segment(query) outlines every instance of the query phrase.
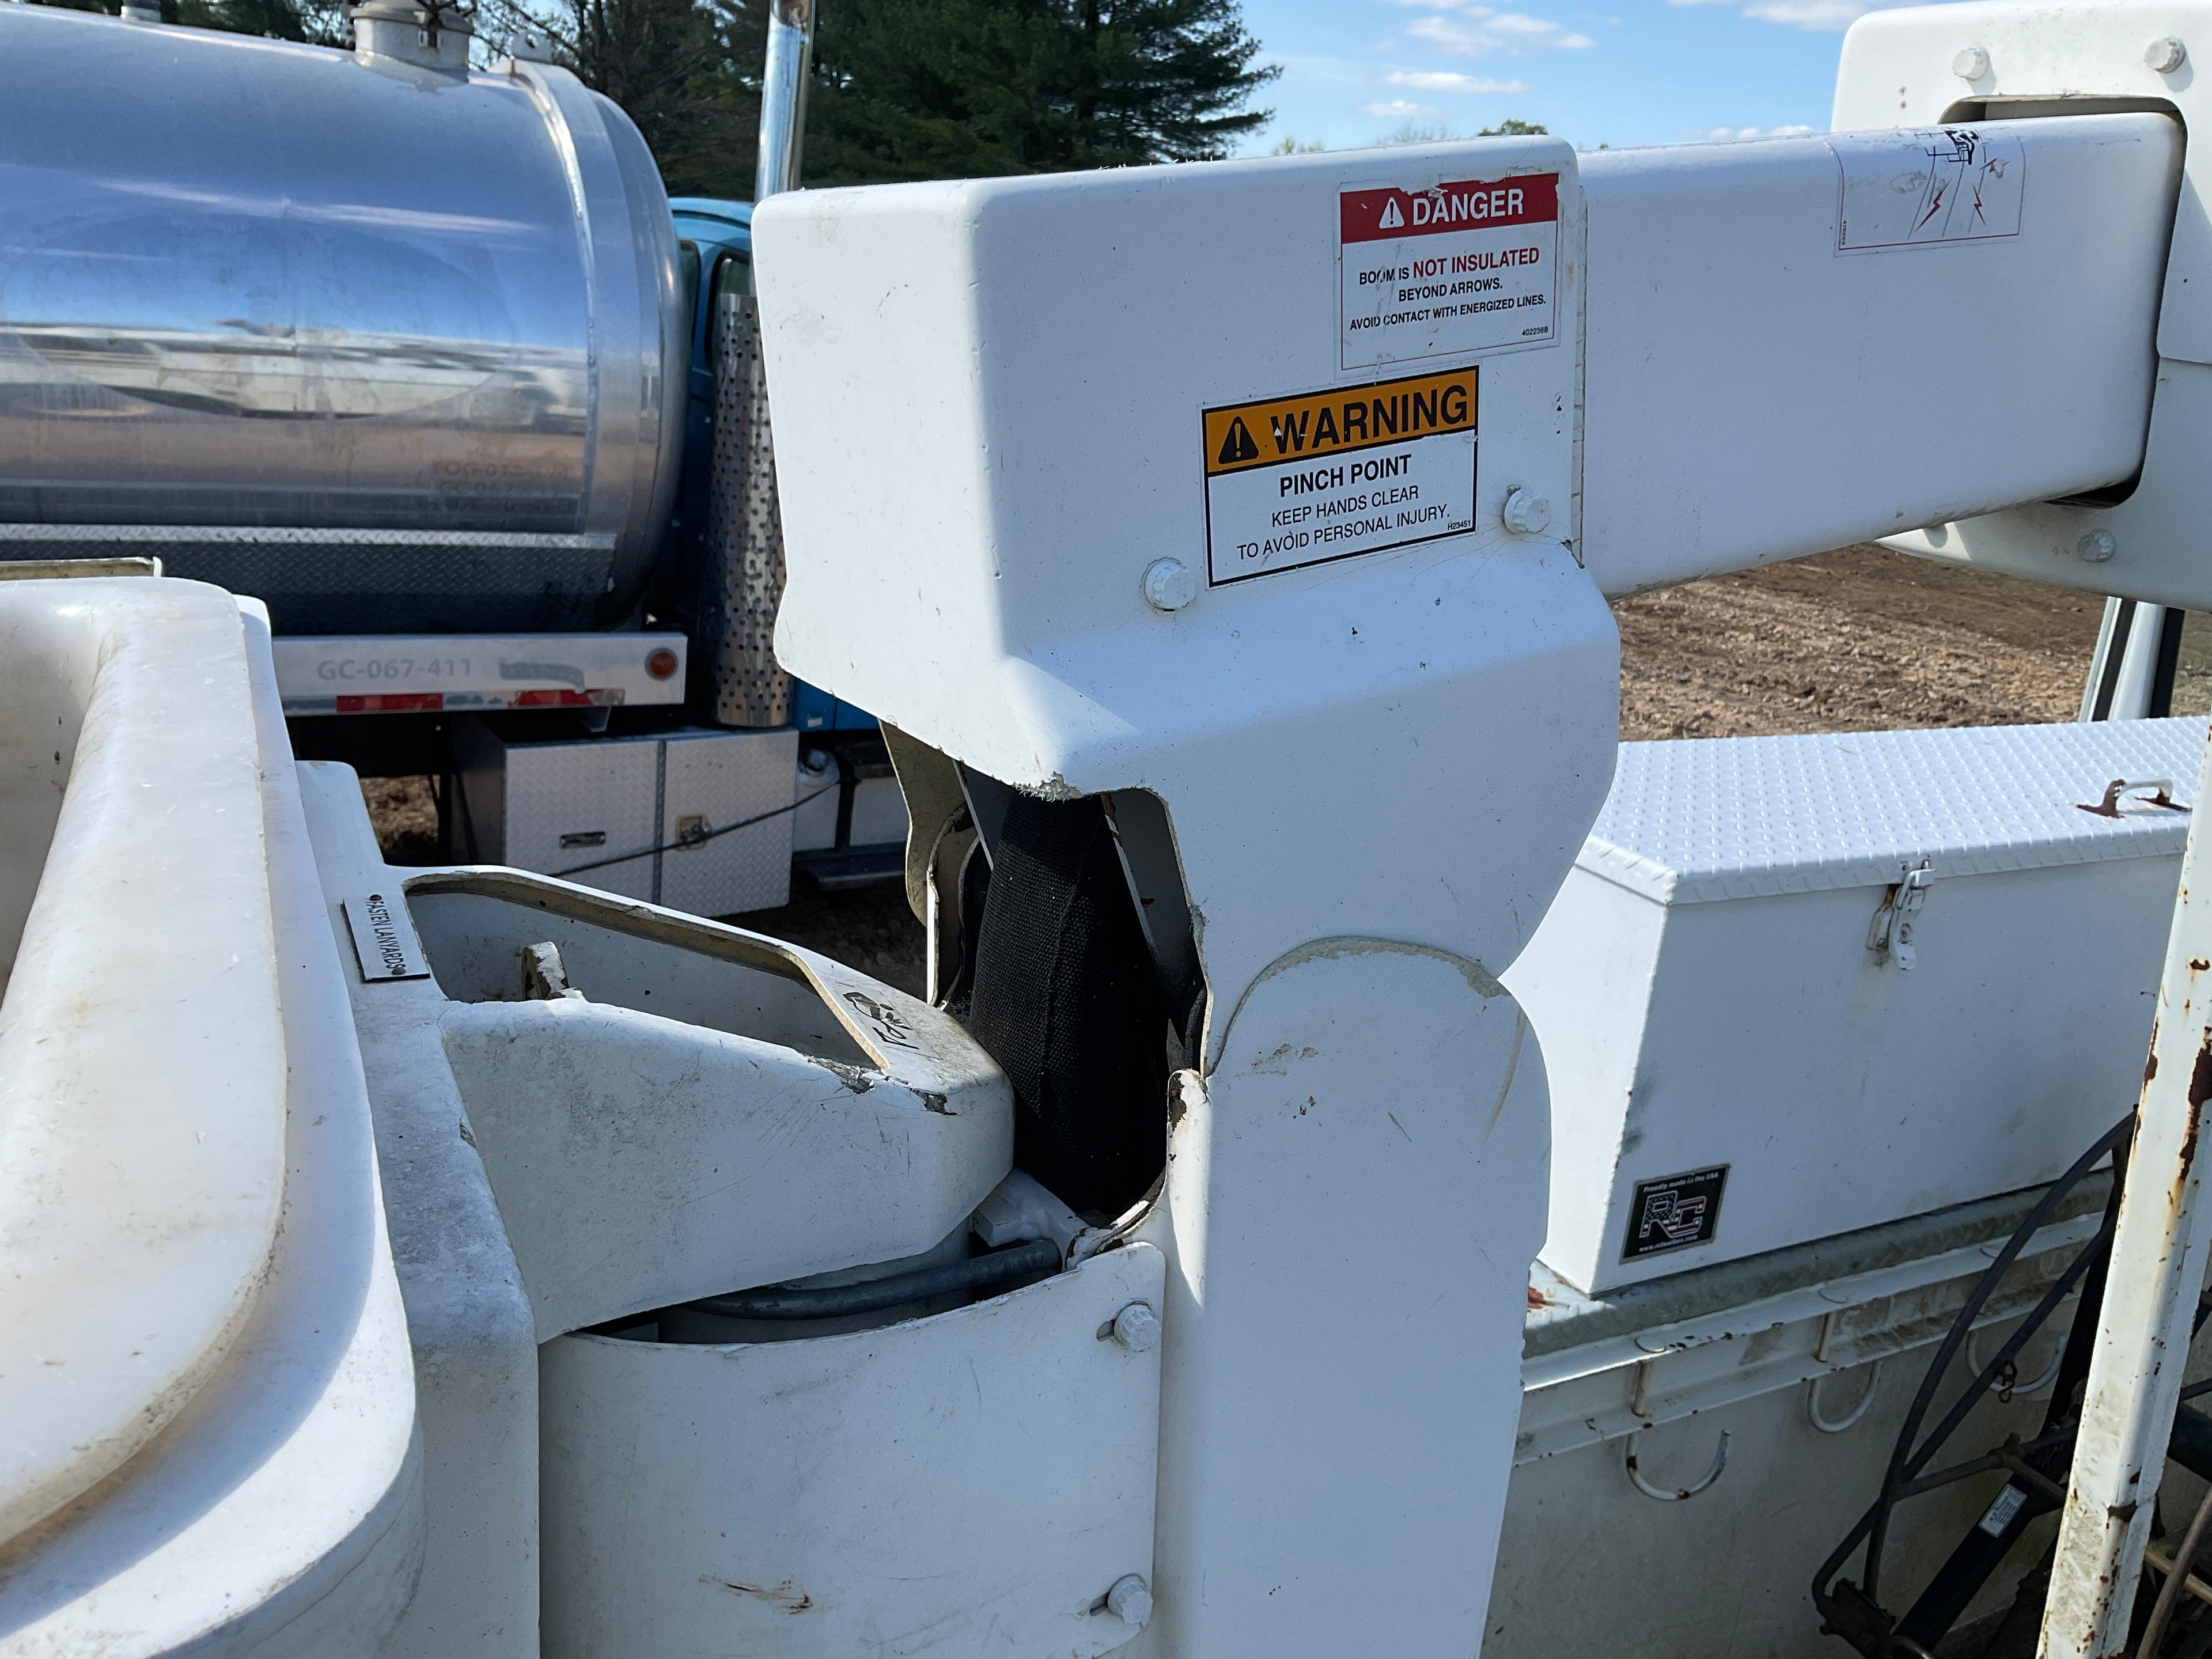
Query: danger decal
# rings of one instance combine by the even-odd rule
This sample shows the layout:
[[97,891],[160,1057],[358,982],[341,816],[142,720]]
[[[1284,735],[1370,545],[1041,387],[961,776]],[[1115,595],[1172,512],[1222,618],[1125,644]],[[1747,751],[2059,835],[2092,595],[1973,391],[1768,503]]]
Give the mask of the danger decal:
[[1210,583],[1215,586],[1466,532],[1474,523],[1478,370],[1468,368],[1207,409],[1201,414]]
[[1539,173],[1500,179],[1448,182],[1415,191],[1393,187],[1347,190],[1340,193],[1340,365],[1351,368],[1548,343],[1555,337],[1559,175]]

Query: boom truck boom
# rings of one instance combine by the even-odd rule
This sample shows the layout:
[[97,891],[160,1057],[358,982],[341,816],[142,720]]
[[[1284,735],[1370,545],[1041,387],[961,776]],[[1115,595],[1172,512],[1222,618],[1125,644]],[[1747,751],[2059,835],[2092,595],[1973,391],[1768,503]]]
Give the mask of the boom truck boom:
[[[738,393],[775,386],[781,668],[880,716],[909,825],[902,873],[931,940],[927,997],[673,905],[503,864],[386,865],[347,766],[295,757],[278,677],[284,607],[318,601],[332,538],[300,529],[247,599],[203,580],[27,572],[0,600],[0,1655],[848,1656],[1753,1656],[2197,1653],[2211,1364],[2189,1354],[2212,1229],[2193,1155],[2207,1066],[2206,730],[2196,719],[1620,745],[1613,597],[1870,538],[2147,605],[2212,608],[2199,526],[2211,256],[2189,134],[2211,122],[2188,67],[2212,4],[1970,3],[1869,15],[1846,36],[1831,135],[1593,155],[1538,136],[1194,167],[767,195],[749,218],[759,303],[720,315],[716,442]],[[535,222],[450,167],[429,198],[307,138],[200,194],[209,272],[320,258],[371,297],[389,352],[349,356],[313,324],[15,339],[12,489],[51,516],[191,489],[189,416],[264,410],[276,446],[339,445],[360,489],[443,513],[376,471],[441,453],[456,402],[526,455],[568,528],[422,531],[485,538],[482,604],[599,605],[590,581],[524,594],[517,570],[624,570],[624,536],[666,512],[656,445],[685,394],[641,349],[598,376],[601,336],[510,327],[481,296]],[[651,204],[650,165],[620,117],[537,64],[462,79],[435,14],[359,18],[366,60],[0,8],[0,38],[86,45],[28,61],[84,100],[160,84],[179,134],[295,76],[324,97],[464,109],[550,200]],[[579,243],[670,362],[675,240],[641,208],[635,240]],[[109,152],[101,212],[142,194],[186,224],[167,151]],[[474,283],[478,349],[431,349],[431,281]],[[85,283],[143,241],[94,213],[58,240]],[[273,514],[319,499],[274,466],[209,489]],[[87,112],[18,152],[34,201]],[[185,558],[245,545],[172,524]]]

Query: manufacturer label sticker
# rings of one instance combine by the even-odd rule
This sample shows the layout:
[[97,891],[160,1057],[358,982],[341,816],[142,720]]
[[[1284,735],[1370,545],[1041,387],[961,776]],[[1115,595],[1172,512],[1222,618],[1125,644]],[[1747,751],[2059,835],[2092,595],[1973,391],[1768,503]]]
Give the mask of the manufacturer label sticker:
[[1627,1232],[1621,1260],[1626,1262],[1656,1254],[1711,1242],[1715,1237],[1729,1165],[1722,1165],[1637,1183],[1629,1212]]
[[1450,182],[1414,191],[1387,187],[1347,190],[1340,194],[1340,367],[1355,368],[1551,343],[1555,334],[1559,175],[1542,173],[1498,179]]
[[1870,252],[2007,238],[2020,233],[2026,184],[2025,151],[2019,137],[1961,127],[1831,138],[1826,141],[1839,168],[1838,252]]
[[403,901],[397,896],[374,892],[343,899],[343,908],[363,981],[369,982],[428,978],[431,972]]
[[1209,584],[1214,586],[1462,533],[1474,526],[1478,370],[1470,368],[1207,409],[1202,417]]
[[2015,1516],[2027,1503],[2028,1493],[2019,1486],[2008,1483],[1996,1495],[1978,1523],[1978,1528],[1993,1538],[2002,1538]]

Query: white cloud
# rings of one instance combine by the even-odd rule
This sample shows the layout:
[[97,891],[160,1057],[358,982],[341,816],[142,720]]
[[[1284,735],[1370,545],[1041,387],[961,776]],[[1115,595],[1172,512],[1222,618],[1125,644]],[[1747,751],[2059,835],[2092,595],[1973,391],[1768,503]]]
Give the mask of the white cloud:
[[1762,0],[1745,9],[1745,15],[1810,31],[1841,31],[1861,15],[1875,8],[1854,0]]
[[[1912,3],[1916,0],[1756,0],[1741,7],[1743,16],[1814,32],[1838,32],[1868,12]],[[1673,4],[1740,4],[1741,0],[1669,0]]]
[[1427,116],[1431,117],[1441,115],[1443,112],[1433,106],[1408,101],[1401,98],[1370,103],[1359,106],[1359,112],[1365,115],[1389,118],[1408,118]]
[[1480,58],[1501,52],[1517,54],[1526,49],[1537,47],[1582,49],[1595,44],[1588,35],[1569,31],[1556,21],[1525,14],[1498,10],[1460,0],[1401,0],[1401,3],[1419,3],[1450,10],[1455,15],[1419,17],[1407,26],[1407,33],[1460,56]]
[[1394,71],[1387,77],[1390,84],[1432,92],[1446,92],[1474,94],[1516,94],[1528,93],[1529,87],[1522,81],[1490,79],[1451,71]]
[[1265,66],[1279,67],[1299,80],[1343,85],[1366,85],[1371,82],[1374,65],[1367,60],[1334,56],[1284,53],[1267,53],[1258,61]]
[[1735,127],[1721,126],[1701,131],[1688,132],[1683,136],[1694,142],[1728,143],[1772,138],[1812,136],[1815,130],[1804,125],[1785,125],[1769,127],[1748,126]]

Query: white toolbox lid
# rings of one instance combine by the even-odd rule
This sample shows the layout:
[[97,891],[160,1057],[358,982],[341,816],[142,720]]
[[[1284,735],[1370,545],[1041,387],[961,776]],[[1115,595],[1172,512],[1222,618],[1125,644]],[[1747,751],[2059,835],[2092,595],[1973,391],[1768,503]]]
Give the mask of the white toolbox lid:
[[2192,806],[2207,726],[2201,716],[2161,720],[1631,743],[1620,745],[1615,780],[1577,866],[1662,903],[1676,904],[1895,883],[1901,864],[1927,859],[1939,874],[1958,875],[2180,853],[2190,814],[2128,795],[2117,818],[2090,812],[2113,780],[2170,780],[2179,807]]

